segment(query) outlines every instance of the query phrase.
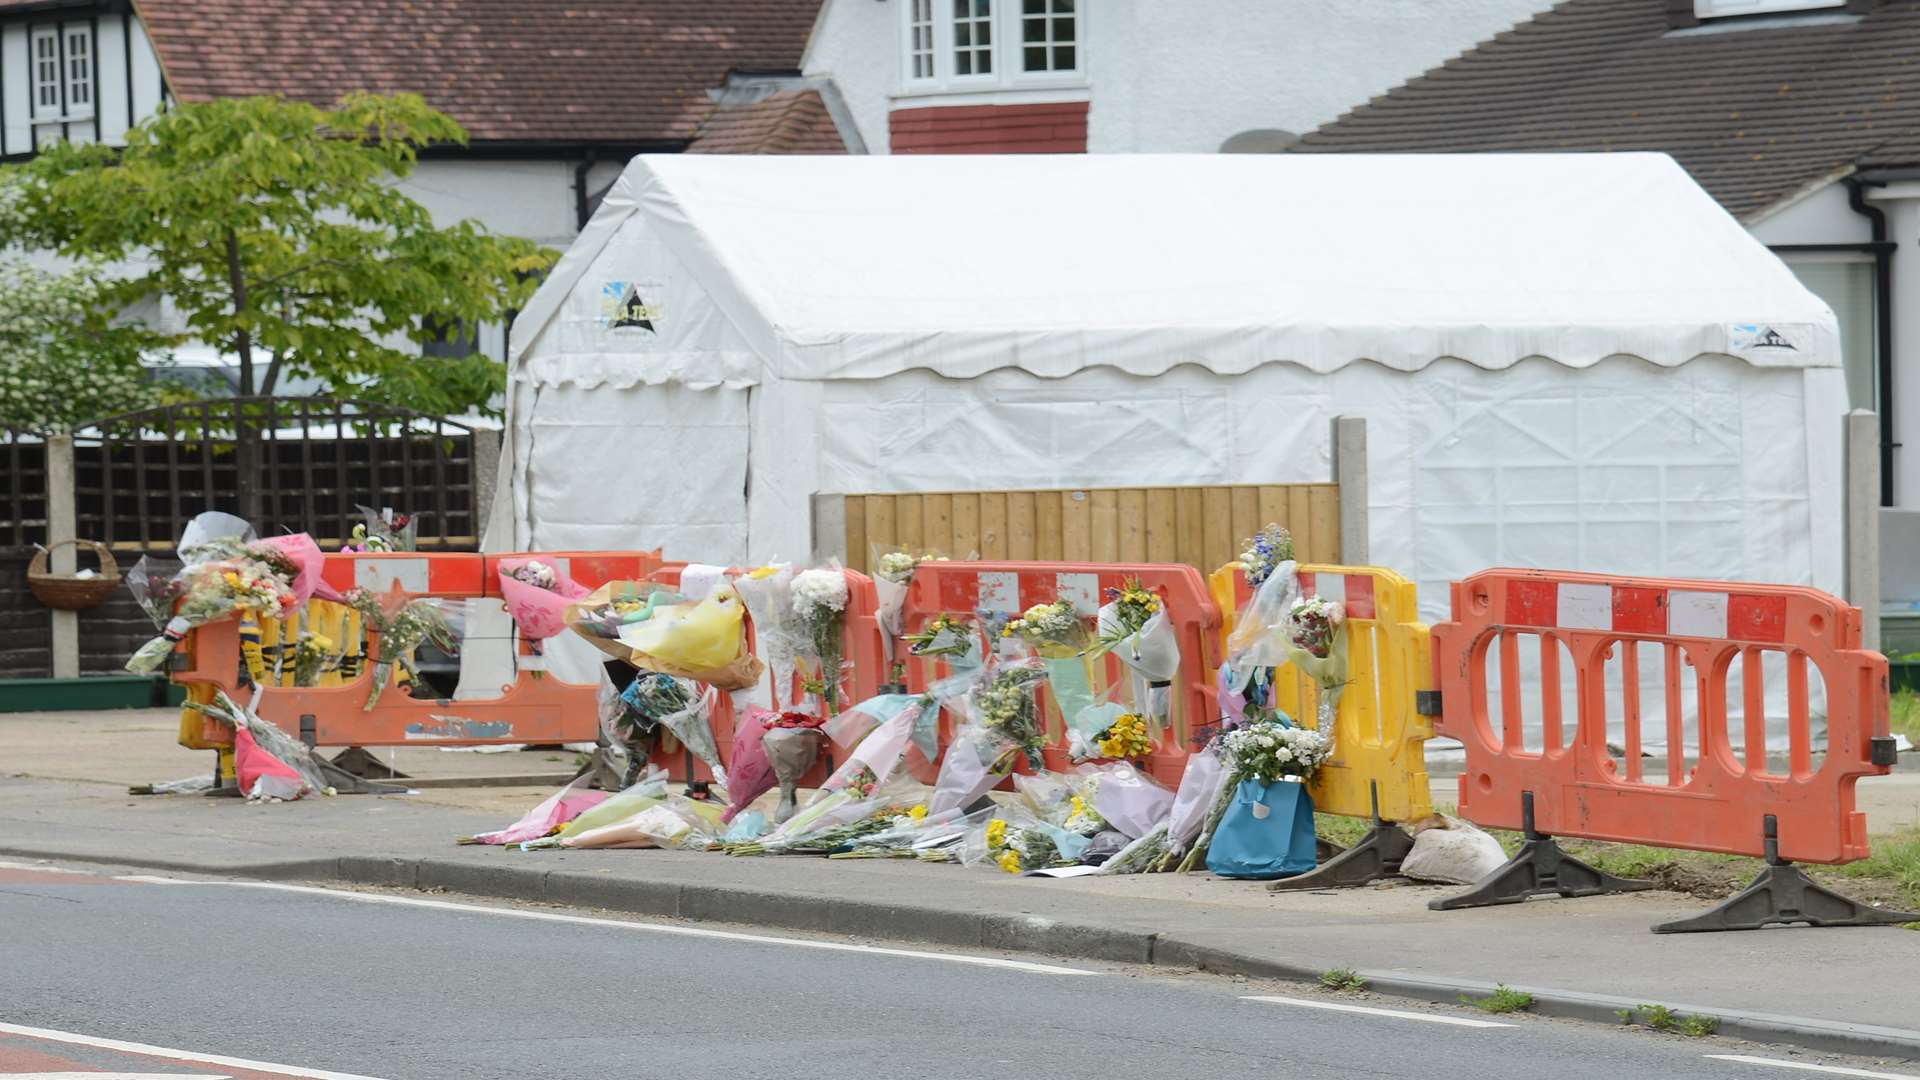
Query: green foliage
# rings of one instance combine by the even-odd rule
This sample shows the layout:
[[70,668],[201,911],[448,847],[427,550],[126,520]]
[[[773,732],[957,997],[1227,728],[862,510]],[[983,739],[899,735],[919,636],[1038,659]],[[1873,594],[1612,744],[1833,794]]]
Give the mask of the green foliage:
[[1715,1017],[1704,1015],[1683,1015],[1664,1005],[1644,1004],[1635,1009],[1616,1010],[1616,1015],[1626,1024],[1631,1025],[1641,1020],[1649,1027],[1658,1031],[1674,1033],[1696,1038],[1710,1036],[1717,1032],[1719,1020]]
[[1893,733],[1906,735],[1910,741],[1920,745],[1920,694],[1909,688],[1903,688],[1892,695],[1890,711],[1891,729]]
[[112,325],[102,314],[106,290],[95,271],[83,268],[57,274],[17,262],[0,265],[0,424],[44,435],[59,433],[90,420],[159,404],[166,393],[141,366],[142,351],[157,344],[154,336],[136,327]]
[[1350,968],[1334,968],[1321,974],[1320,981],[1323,988],[1337,992],[1357,992],[1365,989],[1366,981]]
[[129,132],[126,149],[61,143],[0,174],[0,242],[55,251],[72,258],[131,265],[131,273],[103,290],[93,311],[117,312],[154,294],[168,296],[187,321],[189,335],[239,357],[243,393],[270,393],[285,375],[318,376],[340,392],[432,412],[457,412],[482,403],[503,385],[504,369],[484,356],[424,359],[417,345],[438,336],[428,323],[472,325],[501,317],[524,301],[554,254],[528,241],[492,235],[470,221],[436,228],[427,211],[393,183],[412,172],[422,146],[465,142],[465,131],[416,95],[353,94],[332,110],[277,98],[225,99],[170,108]]
[[1460,995],[1460,1003],[1472,1006],[1486,1012],[1502,1014],[1530,1010],[1536,1002],[1532,994],[1521,991],[1517,991],[1500,983],[1491,996],[1477,999],[1467,995]]
[[1894,833],[1871,838],[1871,854],[1868,858],[1832,868],[1829,872],[1852,878],[1888,879],[1898,884],[1907,904],[1920,907],[1920,827],[1909,826]]

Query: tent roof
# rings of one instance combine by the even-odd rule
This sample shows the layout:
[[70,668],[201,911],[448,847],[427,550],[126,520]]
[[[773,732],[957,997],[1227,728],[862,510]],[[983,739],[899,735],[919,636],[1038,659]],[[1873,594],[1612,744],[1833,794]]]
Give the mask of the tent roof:
[[1008,366],[1051,378],[1101,364],[1148,376],[1188,362],[1228,375],[1278,360],[1327,372],[1362,359],[1411,372],[1447,356],[1498,369],[1537,355],[1578,368],[1621,353],[1669,367],[1707,353],[1726,353],[1763,367],[1828,367],[1840,362],[1835,316],[1793,274],[1663,153],[1461,155],[1245,155],[722,157],[646,155],[635,159],[514,329],[516,364],[533,353],[565,364],[536,339],[603,255],[614,274],[621,243],[662,243],[772,373],[788,379],[867,378],[918,367],[961,378]]

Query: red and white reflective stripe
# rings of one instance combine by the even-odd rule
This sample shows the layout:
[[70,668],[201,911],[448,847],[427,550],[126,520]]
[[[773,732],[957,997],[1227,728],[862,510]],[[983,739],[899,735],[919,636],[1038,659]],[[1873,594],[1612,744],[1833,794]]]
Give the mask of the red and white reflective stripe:
[[357,587],[380,593],[389,592],[397,583],[404,592],[417,595],[478,594],[481,590],[482,555],[465,553],[419,555],[362,553],[334,553],[326,556],[322,577],[333,588],[342,592]]
[[1607,631],[1625,634],[1781,643],[1786,639],[1787,597],[1778,595],[1543,580],[1517,580],[1508,582],[1505,621],[1509,625]]
[[1079,614],[1086,616],[1096,615],[1104,588],[1117,588],[1122,575],[1105,575],[1089,572],[1044,572],[1000,571],[956,572],[939,569],[939,604],[948,611],[982,611],[1016,616],[1033,605],[1069,600]]
[[1317,596],[1327,600],[1341,602],[1349,618],[1372,620],[1377,618],[1373,576],[1365,574],[1323,574],[1315,572],[1298,572],[1297,577],[1303,598]]

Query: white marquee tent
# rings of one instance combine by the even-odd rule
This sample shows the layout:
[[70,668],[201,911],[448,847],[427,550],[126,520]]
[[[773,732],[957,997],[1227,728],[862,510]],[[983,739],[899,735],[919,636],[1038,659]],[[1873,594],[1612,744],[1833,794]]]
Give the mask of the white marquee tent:
[[493,549],[628,549],[664,545],[669,556],[716,563],[808,556],[812,493],[1326,481],[1331,416],[1368,418],[1372,560],[1417,578],[1429,616],[1445,612],[1447,581],[1495,564],[1841,586],[1841,423],[1846,397],[1834,314],[1665,155],[762,157],[637,157],[512,330],[508,440],[488,545]]

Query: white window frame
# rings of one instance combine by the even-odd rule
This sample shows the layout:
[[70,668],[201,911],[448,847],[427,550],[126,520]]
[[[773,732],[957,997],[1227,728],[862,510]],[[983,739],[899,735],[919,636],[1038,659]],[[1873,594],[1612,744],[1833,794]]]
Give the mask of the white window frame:
[[1694,0],[1694,9],[1697,19],[1708,19],[1732,16],[1835,9],[1843,8],[1847,0]]
[[[75,21],[34,26],[28,38],[28,60],[33,77],[30,116],[34,124],[66,123],[91,120],[95,114],[100,84],[99,58],[92,47],[94,39],[91,23]],[[85,56],[75,55],[69,46],[76,41],[85,43]],[[85,63],[85,78],[75,79],[75,62]],[[75,102],[76,87],[85,87],[85,103]],[[52,45],[52,57],[43,57],[40,50],[44,42]],[[49,104],[42,102],[48,88],[52,90],[55,100]],[[52,65],[52,81],[45,78],[48,63]]]
[[[1010,44],[1016,66],[1011,74],[1025,82],[1058,78],[1080,78],[1085,36],[1083,19],[1086,0],[1076,0],[1071,16],[1074,36],[1071,42],[1075,62],[1072,68],[1027,71],[1025,67],[1025,52],[1028,47],[1025,37],[1026,23],[1030,17],[1025,10],[1028,0],[1010,0],[1009,6],[1018,8],[1011,16],[1015,28],[1014,39]],[[1061,0],[1040,0],[1046,7],[1046,12],[1038,17],[1047,24],[1047,37],[1040,47],[1046,49],[1051,64],[1056,46],[1052,38],[1052,25],[1060,16],[1052,12],[1052,5]]]
[[1074,70],[1031,72],[1024,71],[1024,0],[991,0],[992,52],[993,73],[956,75],[955,40],[955,0],[932,0],[933,42],[933,76],[915,77],[913,65],[913,19],[917,11],[916,0],[901,0],[898,28],[901,61],[899,96],[984,93],[1085,88],[1088,82],[1087,43],[1088,0],[1079,0],[1075,5]]
[[[65,85],[65,99],[68,118],[91,118],[94,113],[98,84],[98,65],[92,49],[93,31],[89,24],[70,23],[63,26],[61,30],[64,49],[62,56],[64,67],[62,74]],[[79,102],[76,91],[84,89],[85,102]],[[85,75],[81,77],[75,73],[80,65],[84,65]],[[76,54],[75,45],[81,46]]]
[[[937,81],[939,53],[937,28],[939,20],[937,14],[939,0],[902,0],[905,14],[902,24],[902,80],[906,85],[925,84]],[[917,31],[922,25],[926,30],[926,50],[922,54],[918,48]],[[928,70],[924,75],[917,72],[916,61],[921,54],[926,57]],[[922,12],[927,16],[924,24],[919,17]]]

